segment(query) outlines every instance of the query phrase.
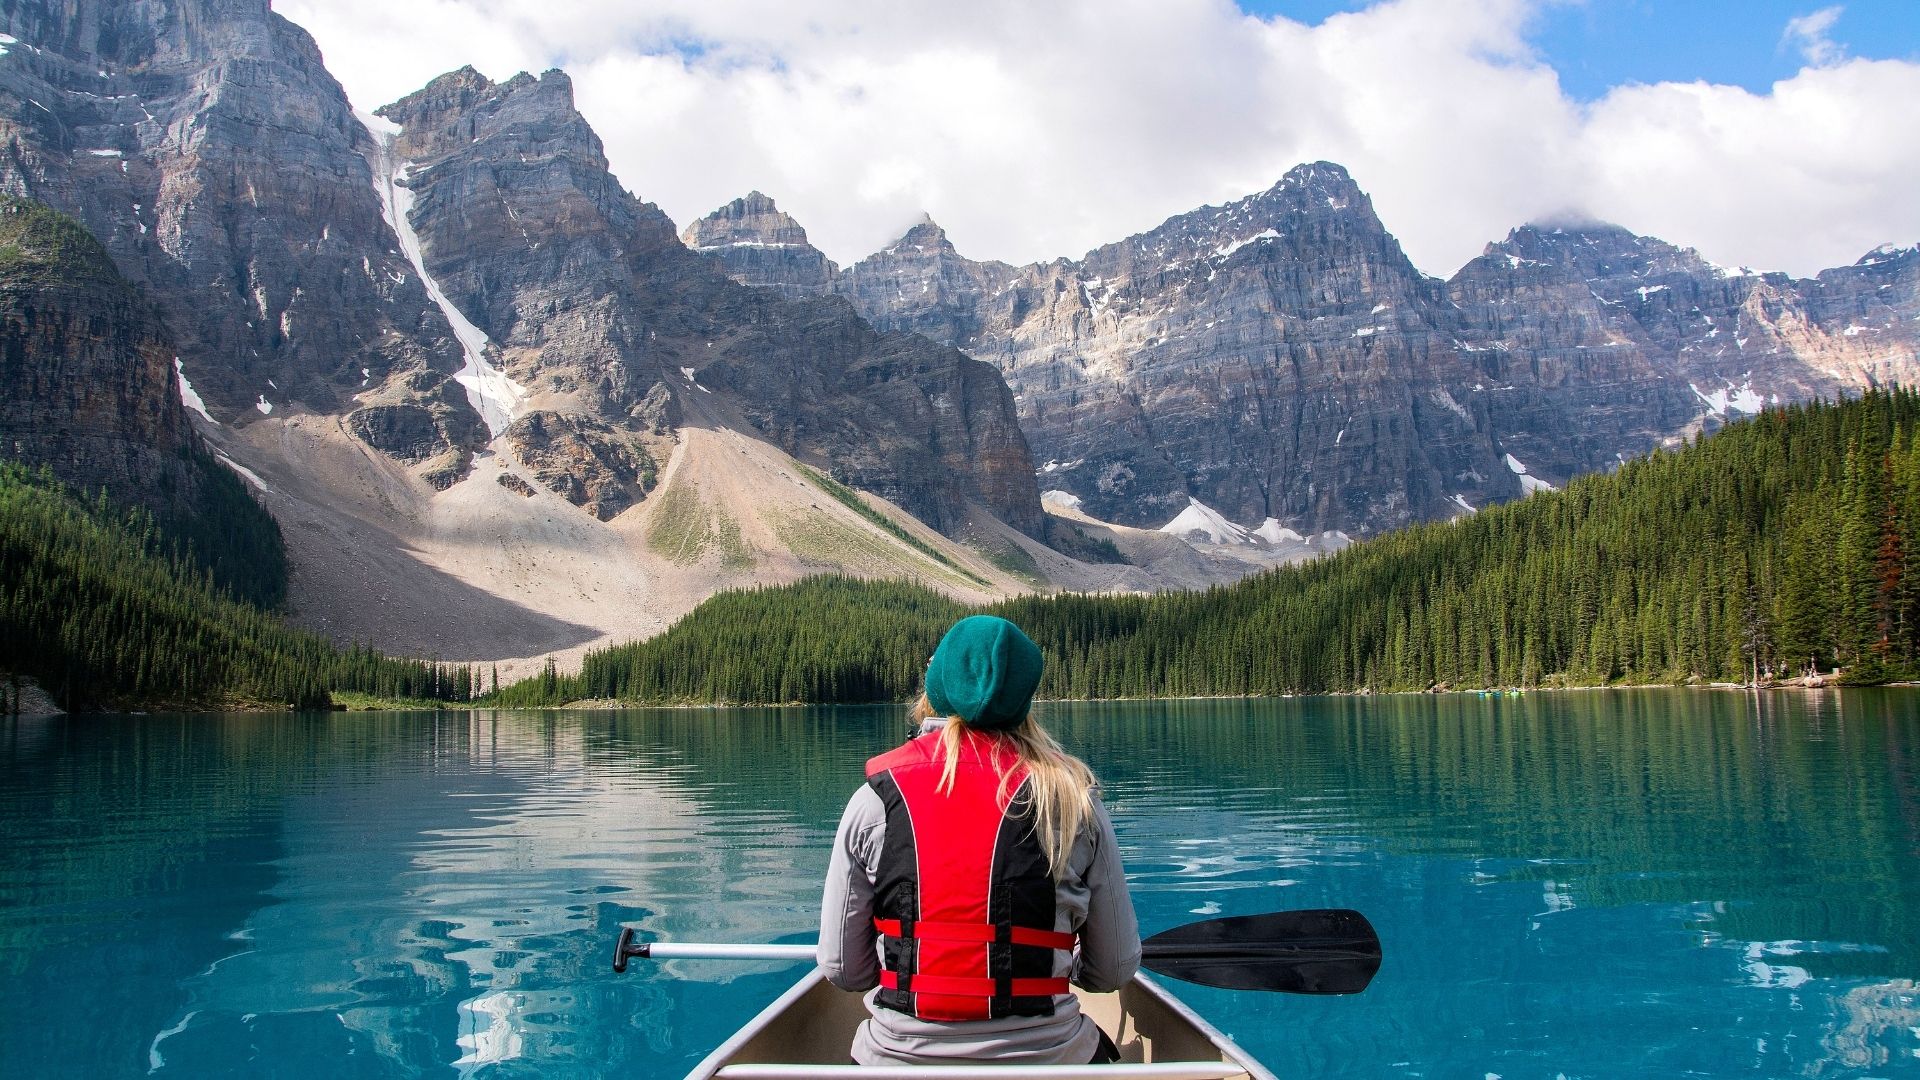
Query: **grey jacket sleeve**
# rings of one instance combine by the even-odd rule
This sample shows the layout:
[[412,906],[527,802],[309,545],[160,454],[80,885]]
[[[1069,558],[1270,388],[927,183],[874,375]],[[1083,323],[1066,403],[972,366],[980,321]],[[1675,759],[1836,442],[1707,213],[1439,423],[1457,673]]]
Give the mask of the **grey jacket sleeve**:
[[1086,923],[1081,927],[1078,959],[1072,982],[1095,993],[1117,990],[1133,978],[1140,964],[1141,946],[1135,912],[1129,895],[1112,822],[1097,792],[1094,798],[1094,820],[1089,831],[1094,853],[1085,878],[1089,896]]
[[817,957],[826,978],[835,985],[849,991],[863,991],[878,985],[877,933],[873,926],[874,887],[871,876],[885,824],[885,809],[878,795],[864,784],[851,797],[837,829],[823,892],[820,934]]

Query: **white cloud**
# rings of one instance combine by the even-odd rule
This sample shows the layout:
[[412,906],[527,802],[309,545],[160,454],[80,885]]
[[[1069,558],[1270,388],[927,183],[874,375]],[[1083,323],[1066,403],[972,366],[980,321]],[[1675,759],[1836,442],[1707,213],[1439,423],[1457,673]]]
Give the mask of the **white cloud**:
[[1582,130],[1583,158],[1594,164],[1587,202],[1602,215],[1645,232],[1697,246],[1717,262],[1804,273],[1852,261],[1883,241],[1920,241],[1920,200],[1914,199],[1912,177],[1920,174],[1920,129],[1896,102],[1920,101],[1920,65],[1854,60],[1836,66],[1804,70],[1763,97],[1737,88],[1699,84],[1622,88],[1597,105]]
[[848,263],[890,242],[925,209],[969,256],[1021,261],[1077,254],[1191,208],[1263,190],[1297,162],[1326,158],[1348,166],[1419,267],[1445,276],[1515,224],[1572,209],[1697,248],[1715,261],[1805,273],[1852,260],[1882,241],[1920,241],[1920,201],[1910,198],[1920,133],[1903,112],[1920,94],[1920,63],[1848,60],[1826,45],[1837,7],[1803,17],[1788,29],[1810,66],[1765,94],[1699,83],[1620,87],[1590,106],[1573,102],[1525,39],[1526,22],[1547,0],[1393,0],[1313,26],[1245,17],[1227,0],[892,1],[656,0],[645,5],[598,0],[278,0],[277,9],[314,32],[356,104],[380,105],[468,62],[493,77],[563,65],[623,182],[683,224],[753,187],[773,195],[835,259]]
[[1789,20],[1782,35],[1781,48],[1794,47],[1810,65],[1823,66],[1835,63],[1844,58],[1845,48],[1830,38],[1829,33],[1843,13],[1843,6],[1835,5]]

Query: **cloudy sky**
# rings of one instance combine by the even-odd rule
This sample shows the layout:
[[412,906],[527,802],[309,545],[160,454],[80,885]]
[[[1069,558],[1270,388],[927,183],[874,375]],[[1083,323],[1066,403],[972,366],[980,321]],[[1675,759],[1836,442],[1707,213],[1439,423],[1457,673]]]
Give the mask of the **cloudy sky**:
[[520,71],[566,68],[623,184],[684,224],[752,188],[771,194],[830,256],[846,264],[887,244],[926,211],[968,256],[1020,262],[1076,255],[1190,209],[1262,191],[1300,161],[1332,160],[1348,167],[1421,270],[1445,277],[1515,225],[1540,218],[1594,217],[1697,248],[1715,262],[1802,273],[1852,262],[1880,242],[1920,243],[1920,0],[1242,0],[290,0],[273,7],[313,33],[356,105],[377,107],[464,63],[498,80]]

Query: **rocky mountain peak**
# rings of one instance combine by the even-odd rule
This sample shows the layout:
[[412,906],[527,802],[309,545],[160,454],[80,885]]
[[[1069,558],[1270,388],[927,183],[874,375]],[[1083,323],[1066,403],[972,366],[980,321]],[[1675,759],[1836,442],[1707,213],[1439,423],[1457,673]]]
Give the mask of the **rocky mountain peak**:
[[921,334],[936,341],[969,350],[980,323],[981,306],[1003,295],[1007,284],[1020,272],[1000,262],[975,262],[960,254],[942,227],[926,214],[897,241],[836,275],[832,290],[849,298],[866,318],[880,328]]
[[1269,188],[1218,207],[1207,207],[1170,219],[1168,224],[1188,220],[1209,222],[1216,231],[1226,232],[1283,225],[1286,221],[1349,213],[1368,229],[1386,230],[1374,214],[1370,199],[1344,167],[1330,162],[1316,162],[1293,167]]
[[1367,197],[1345,166],[1323,160],[1297,165],[1287,171],[1268,193],[1283,192],[1297,192],[1303,197],[1328,201],[1336,209],[1344,208],[1344,204],[1353,204],[1367,201]]
[[900,239],[885,249],[885,253],[901,257],[957,255],[957,250],[948,238],[944,229],[928,214],[923,212],[921,217]]
[[[1557,291],[1567,303],[1600,308],[1619,300],[1618,294],[1650,293],[1681,280],[1713,279],[1731,276],[1702,259],[1697,252],[1605,222],[1579,218],[1528,223],[1511,230],[1505,239],[1488,244],[1481,255],[1468,263],[1452,279],[1456,299],[1486,295],[1543,295],[1539,290]],[[1607,312],[1595,310],[1594,318],[1611,317]]]
[[[1075,265],[1085,274],[1109,285],[1118,280],[1139,280],[1167,273],[1184,273],[1187,266],[1207,265],[1210,273],[1229,263],[1295,264],[1304,270],[1333,269],[1327,259],[1369,267],[1367,293],[1413,289],[1422,278],[1374,212],[1371,201],[1343,167],[1326,161],[1295,166],[1269,189],[1220,206],[1206,206],[1168,219],[1159,227],[1091,251]],[[1383,286],[1384,279],[1399,281],[1398,286]]]
[[1836,387],[1911,378],[1914,306],[1920,303],[1920,251],[1888,247],[1810,283],[1715,266],[1693,251],[1607,223],[1569,218],[1522,225],[1443,284],[1414,268],[1348,170],[1329,161],[1298,165],[1268,189],[1221,206],[1202,207],[1076,259],[999,270],[954,257],[905,259],[897,245],[853,268],[835,283],[870,319],[951,341],[1000,366],[1020,401],[1021,420],[1050,488],[1068,493],[1088,514],[1130,524],[1159,525],[1198,500],[1243,526],[1271,518],[1305,532],[1336,528],[1362,533],[1486,505],[1609,463],[1766,402],[1834,393]]
[[[789,303],[728,281],[729,261],[687,249],[662,211],[624,190],[609,172],[598,138],[573,106],[570,84],[554,73],[493,84],[472,72],[455,72],[379,112],[400,129],[391,139],[391,176],[406,191],[423,270],[438,293],[484,337],[474,351],[516,389],[504,441],[540,483],[604,520],[639,502],[686,425],[758,429],[788,454],[831,469],[843,481],[890,498],[939,529],[960,528],[972,498],[1015,527],[1036,532],[1042,524],[1029,454],[1015,423],[1011,398],[991,368],[929,342],[876,335],[845,303],[811,300]],[[770,199],[746,196],[688,232],[696,247],[725,244],[713,254],[814,256],[813,279],[824,283],[830,268]],[[746,277],[756,264],[735,261]]]
[[256,0],[44,0],[3,6],[6,32],[19,39],[0,66],[1,188],[33,197],[77,218],[105,245],[120,270],[157,300],[188,375],[214,420],[237,427],[281,410],[346,411],[356,393],[396,379],[406,396],[431,399],[458,362],[452,338],[426,314],[427,297],[392,250],[363,151],[369,140],[309,35]]
[[1621,226],[1603,222],[1571,221],[1558,223],[1530,223],[1511,230],[1506,240],[1489,244],[1480,259],[1495,267],[1504,263],[1508,270],[1548,267],[1561,274],[1580,279],[1656,276],[1671,273],[1698,273],[1713,269],[1697,252],[1651,237],[1639,235]]
[[1901,246],[1891,243],[1887,243],[1878,246],[1861,257],[1853,266],[1860,267],[1867,267],[1908,262],[1920,259],[1920,244]]
[[575,106],[572,81],[563,71],[549,70],[538,77],[522,72],[503,83],[494,83],[470,66],[439,76],[421,90],[374,111],[402,129],[395,148],[407,160],[430,159],[461,152],[486,138],[506,138],[519,156],[564,154],[577,159],[584,168],[603,172],[609,167],[601,140]]
[[683,242],[695,250],[706,250],[738,245],[811,247],[805,231],[795,219],[779,210],[773,199],[756,190],[731,202],[689,225],[682,235]]
[[[1350,424],[1348,418],[1382,414],[1387,402],[1410,396],[1438,402],[1416,374],[1434,348],[1445,348],[1442,284],[1417,272],[1346,169],[1324,162],[1297,166],[1263,193],[1173,216],[1155,228],[1069,259],[1020,267],[967,261],[930,228],[843,272],[835,284],[870,320],[953,343],[999,366],[1018,396],[1022,424],[1052,486],[1071,493],[1091,515],[1128,524],[1160,525],[1196,498],[1242,522],[1272,518],[1314,529],[1398,523],[1443,503],[1445,478],[1460,474],[1498,479],[1492,454],[1445,426],[1472,427],[1472,414],[1456,400],[1430,426],[1443,446],[1431,449],[1378,423]],[[1417,493],[1384,495],[1359,479],[1385,469],[1407,477]]]
[[778,208],[773,199],[755,190],[689,225],[680,238],[689,248],[718,259],[728,276],[744,284],[774,288],[788,298],[827,292],[837,268],[822,252],[812,246],[801,224]]
[[736,199],[689,226],[689,233],[702,226],[724,225],[735,228],[745,227],[763,229],[769,224],[776,229],[799,228],[798,223],[779,209],[774,199],[756,189]]

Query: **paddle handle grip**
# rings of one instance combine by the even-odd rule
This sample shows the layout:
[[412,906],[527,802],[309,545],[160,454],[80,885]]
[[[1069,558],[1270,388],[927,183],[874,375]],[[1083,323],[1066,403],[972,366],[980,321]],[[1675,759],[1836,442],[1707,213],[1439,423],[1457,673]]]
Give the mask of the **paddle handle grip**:
[[620,934],[612,967],[616,973],[624,973],[629,958],[680,959],[765,960],[814,960],[817,954],[817,946],[808,944],[743,944],[664,942],[633,942],[633,929],[625,926]]

